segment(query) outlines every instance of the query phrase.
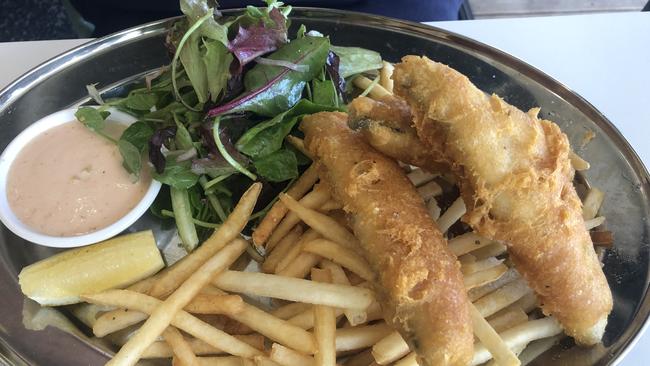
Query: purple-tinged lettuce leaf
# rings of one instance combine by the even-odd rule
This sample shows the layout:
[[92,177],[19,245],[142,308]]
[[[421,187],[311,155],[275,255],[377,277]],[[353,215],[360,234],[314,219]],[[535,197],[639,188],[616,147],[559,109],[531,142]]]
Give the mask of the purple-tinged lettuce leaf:
[[339,71],[340,59],[338,55],[330,50],[327,57],[326,64],[326,69],[329,76],[332,81],[333,81],[337,91],[344,101],[345,103],[345,93],[346,85],[345,79],[341,76]]
[[155,168],[157,173],[161,174],[164,172],[166,164],[166,159],[161,150],[164,144],[169,140],[175,137],[176,131],[176,127],[167,127],[156,130],[151,137],[149,141],[149,161],[153,164]]
[[239,25],[238,32],[234,39],[229,43],[228,48],[237,59],[238,63],[237,73],[241,73],[244,66],[258,57],[274,51],[283,44],[287,43],[287,34],[286,19],[282,13],[276,8],[272,8],[268,14],[269,21],[260,20],[254,24],[246,26]]

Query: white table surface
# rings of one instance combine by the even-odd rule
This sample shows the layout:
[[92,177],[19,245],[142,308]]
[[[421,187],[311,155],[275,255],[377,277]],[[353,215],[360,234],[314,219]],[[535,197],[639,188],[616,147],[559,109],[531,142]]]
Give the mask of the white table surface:
[[[470,37],[505,51],[542,70],[580,94],[589,101],[614,123],[634,148],[646,165],[650,167],[650,144],[646,143],[650,135],[650,44],[650,13],[612,13],[554,17],[522,18],[445,22],[435,22],[430,24]],[[38,64],[56,55],[89,40],[53,41],[0,43],[0,88]],[[619,365],[634,366],[647,364],[650,357],[650,332],[647,332]]]

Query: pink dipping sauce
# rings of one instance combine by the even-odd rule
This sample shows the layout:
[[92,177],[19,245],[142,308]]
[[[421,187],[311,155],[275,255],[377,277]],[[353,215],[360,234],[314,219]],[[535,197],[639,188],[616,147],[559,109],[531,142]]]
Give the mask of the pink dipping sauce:
[[[122,158],[116,145],[89,130],[80,123],[75,121],[52,128],[42,133],[30,142],[21,150],[10,168],[7,184],[7,197],[12,211],[24,224],[41,233],[53,236],[74,236],[90,233],[106,227],[119,220],[137,205],[147,191],[151,181],[151,177],[145,163],[139,179],[135,184],[122,165]],[[104,131],[111,136],[119,136],[126,126],[111,123]]]

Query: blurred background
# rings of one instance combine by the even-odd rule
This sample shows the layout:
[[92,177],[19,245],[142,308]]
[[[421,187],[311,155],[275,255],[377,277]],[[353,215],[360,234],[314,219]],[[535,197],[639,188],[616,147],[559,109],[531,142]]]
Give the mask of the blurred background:
[[[0,42],[57,39],[65,39],[99,37],[127,28],[151,21],[179,15],[178,0],[0,0]],[[389,16],[414,21],[458,20],[492,18],[537,16],[607,12],[636,11],[649,10],[650,4],[649,0],[398,0],[288,0],[284,2],[296,6],[326,7],[358,11]],[[220,8],[236,8],[248,5],[263,5],[261,0],[252,1],[240,0],[219,0]]]

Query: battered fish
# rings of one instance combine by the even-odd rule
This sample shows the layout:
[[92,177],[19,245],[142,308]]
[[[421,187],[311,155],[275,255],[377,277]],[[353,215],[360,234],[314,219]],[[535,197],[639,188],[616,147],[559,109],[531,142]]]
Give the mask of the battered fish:
[[458,176],[462,195],[468,210],[463,219],[481,235],[506,242],[510,256],[518,269],[538,295],[544,313],[556,317],[570,336],[583,346],[598,343],[602,337],[612,305],[612,295],[584,224],[580,201],[572,183],[574,172],[569,159],[570,147],[567,138],[553,122],[537,119],[537,110],[526,113],[506,103],[496,95],[488,96],[472,84],[467,77],[446,66],[423,57],[407,56],[396,67],[393,75],[395,92],[410,105],[414,118],[414,125],[421,140],[435,151],[442,152],[441,156]]
[[397,328],[418,355],[422,365],[467,365],[473,357],[473,337],[468,301],[458,262],[448,249],[444,238],[428,215],[422,199],[396,162],[375,150],[364,142],[362,136],[347,127],[347,114],[332,112],[322,112],[304,118],[301,127],[305,134],[305,146],[322,165],[321,178],[328,182],[336,199],[342,203],[366,257],[378,276],[377,292],[381,300],[385,319]]

